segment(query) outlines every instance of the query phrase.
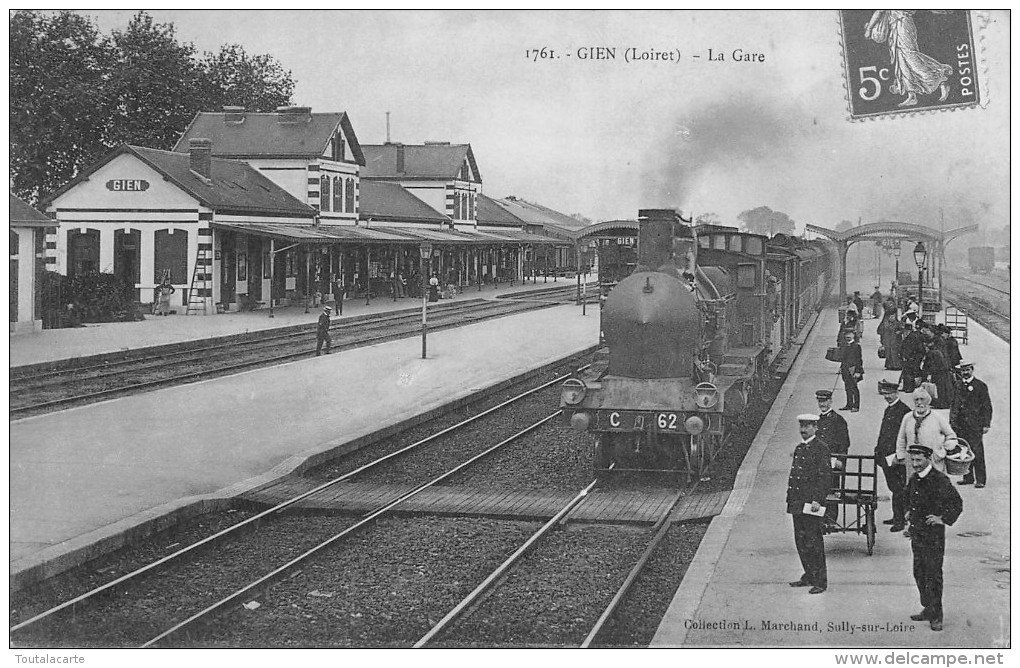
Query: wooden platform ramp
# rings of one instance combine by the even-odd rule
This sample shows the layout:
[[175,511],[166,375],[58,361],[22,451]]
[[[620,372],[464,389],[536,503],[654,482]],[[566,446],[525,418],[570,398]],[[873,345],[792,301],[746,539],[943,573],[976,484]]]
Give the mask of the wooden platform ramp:
[[[403,513],[486,517],[521,520],[545,521],[554,516],[575,494],[568,492],[525,490],[501,490],[443,486],[437,486],[423,491],[400,505],[396,510]],[[680,495],[677,490],[656,488],[642,491],[624,490],[595,490],[569,514],[568,522],[651,525],[660,520],[674,505]],[[287,511],[334,514],[367,514],[411,491],[412,485],[342,482],[314,494],[294,505]],[[271,507],[310,490],[322,483],[298,476],[288,476],[244,494],[238,498],[260,506]],[[702,495],[695,494],[681,500],[672,516],[673,521],[690,521],[710,517],[720,512],[729,492]]]

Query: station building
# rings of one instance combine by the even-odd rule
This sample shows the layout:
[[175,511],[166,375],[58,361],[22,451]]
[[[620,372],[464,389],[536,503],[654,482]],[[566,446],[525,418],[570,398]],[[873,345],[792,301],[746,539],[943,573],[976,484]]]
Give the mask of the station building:
[[562,249],[564,264],[573,264],[570,238],[545,234],[541,225],[524,221],[497,205],[499,220],[479,216],[482,180],[470,145],[433,142],[412,146],[393,144],[361,146],[346,112],[313,113],[309,107],[282,107],[271,113],[246,112],[242,107],[225,107],[221,113],[199,112],[171,152],[123,145],[45,200],[46,210],[66,228],[52,239],[57,270],[70,276],[94,271],[111,272],[133,285],[138,302],[152,302],[156,287],[167,278],[176,289],[173,305],[187,313],[212,313],[314,301],[361,297],[414,295],[416,286],[433,273],[454,290],[536,275],[538,249]]
[[10,333],[15,334],[42,330],[42,306],[41,301],[42,275],[46,267],[46,234],[50,229],[55,236],[55,222],[19,198],[10,194],[10,217],[9,240],[10,270],[9,297],[10,301],[9,320]]

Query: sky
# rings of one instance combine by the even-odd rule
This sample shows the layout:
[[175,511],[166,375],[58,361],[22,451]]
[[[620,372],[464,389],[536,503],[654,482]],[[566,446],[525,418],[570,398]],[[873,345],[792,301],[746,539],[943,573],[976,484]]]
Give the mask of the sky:
[[[833,228],[843,220],[867,222],[897,220],[951,228],[975,222],[1000,230],[1009,220],[1009,16],[1004,11],[972,15],[979,55],[978,79],[985,102],[981,107],[850,122],[839,18],[835,10],[803,11],[358,11],[249,11],[150,10],[156,21],[174,23],[179,40],[213,52],[226,43],[240,43],[249,54],[269,53],[292,73],[297,83],[293,103],[321,111],[347,111],[362,145],[386,141],[386,112],[390,112],[390,139],[399,142],[447,141],[472,145],[483,181],[483,192],[494,197],[513,195],[598,221],[635,217],[639,208],[671,206],[694,215],[712,212],[731,225],[741,211],[765,205],[788,214],[801,229],[805,222]],[[104,32],[126,26],[133,10],[80,11],[94,18]],[[673,60],[624,61],[630,47],[640,52],[673,52]],[[614,48],[615,59],[582,59],[583,48]],[[736,51],[763,55],[763,62],[736,62]],[[709,49],[727,60],[708,62]]]

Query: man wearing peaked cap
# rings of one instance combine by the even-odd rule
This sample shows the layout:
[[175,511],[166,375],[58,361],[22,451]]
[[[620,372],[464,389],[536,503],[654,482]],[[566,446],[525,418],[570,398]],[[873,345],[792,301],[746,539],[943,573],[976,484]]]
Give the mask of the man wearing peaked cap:
[[325,305],[322,312],[318,318],[316,335],[317,337],[316,352],[316,356],[320,356],[323,343],[325,342],[326,346],[326,355],[331,353],[332,340],[329,333],[329,329],[331,322],[331,306]]
[[897,382],[882,379],[878,384],[878,390],[887,404],[883,416],[874,453],[876,461],[883,471],[885,480],[892,497],[892,518],[885,520],[883,524],[892,525],[890,530],[894,532],[902,531],[905,526],[905,514],[907,502],[906,491],[906,464],[896,459],[897,438],[903,418],[912,409],[900,400]]
[[810,594],[823,593],[827,587],[827,574],[824,549],[823,508],[831,480],[828,449],[816,436],[816,432],[819,416],[811,414],[801,414],[798,418],[802,442],[796,446],[789,478],[787,496],[787,513],[792,514],[795,542],[803,571],[799,579],[789,583],[794,587],[811,586]]
[[943,589],[943,563],[945,551],[945,526],[954,524],[962,512],[963,504],[961,497],[946,475],[933,467],[931,458],[933,449],[923,444],[914,443],[908,449],[911,467],[914,471],[907,488],[909,503],[910,537],[913,560],[913,573],[923,608],[921,612],[909,616],[914,621],[929,621],[932,631],[941,631],[943,627],[942,593]]
[[992,406],[987,386],[984,382],[974,377],[974,363],[969,360],[962,360],[957,366],[960,378],[950,409],[950,424],[959,437],[967,441],[975,455],[971,470],[958,484],[964,485],[975,484],[975,488],[983,488],[986,483],[986,470],[983,437],[989,431],[992,417]]
[[[845,419],[832,409],[832,399],[833,391],[828,389],[818,389],[815,394],[819,410],[817,430],[817,436],[828,449],[830,454],[837,454],[846,455],[850,448],[850,439],[848,426]],[[833,457],[832,468],[836,469],[833,475],[832,486],[838,488],[842,486],[842,479],[838,470],[842,468],[843,460]],[[826,522],[830,524],[835,523],[838,515],[838,504],[834,502],[827,505],[825,516]]]

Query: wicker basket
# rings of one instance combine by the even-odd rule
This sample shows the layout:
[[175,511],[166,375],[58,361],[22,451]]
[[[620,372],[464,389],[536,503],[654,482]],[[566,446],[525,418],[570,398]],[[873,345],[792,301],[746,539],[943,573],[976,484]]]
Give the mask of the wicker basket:
[[970,472],[971,466],[975,456],[968,443],[963,439],[958,439],[960,449],[959,453],[946,457],[944,460],[947,475],[954,476],[965,476]]

